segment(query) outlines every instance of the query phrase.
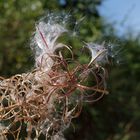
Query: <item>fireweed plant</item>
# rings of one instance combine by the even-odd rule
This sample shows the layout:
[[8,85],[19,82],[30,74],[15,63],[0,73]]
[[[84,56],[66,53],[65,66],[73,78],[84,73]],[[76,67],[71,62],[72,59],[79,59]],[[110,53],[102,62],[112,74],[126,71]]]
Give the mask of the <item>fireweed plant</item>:
[[[109,53],[107,48],[104,44],[100,45],[93,43],[83,43],[85,47],[90,52],[91,56],[91,60],[87,64],[83,64],[74,59],[73,51],[71,47],[58,41],[59,36],[64,36],[70,32],[66,27],[67,23],[67,16],[54,16],[53,14],[49,14],[49,15],[39,21],[36,25],[36,30],[33,36],[31,47],[35,54],[35,69],[30,72],[26,73],[20,74],[15,75],[10,78],[6,79],[0,76],[0,139],[21,139],[24,134],[24,139],[38,139],[42,135],[47,139],[64,140],[62,132],[69,127],[72,119],[78,117],[82,109],[83,102],[92,102],[97,101],[103,97],[103,95],[109,93],[106,89],[106,83],[107,71],[103,64],[108,63],[108,59]],[[71,54],[72,58],[65,58],[61,52],[65,47]],[[89,79],[89,76],[92,81],[93,85],[88,87],[87,83]]]

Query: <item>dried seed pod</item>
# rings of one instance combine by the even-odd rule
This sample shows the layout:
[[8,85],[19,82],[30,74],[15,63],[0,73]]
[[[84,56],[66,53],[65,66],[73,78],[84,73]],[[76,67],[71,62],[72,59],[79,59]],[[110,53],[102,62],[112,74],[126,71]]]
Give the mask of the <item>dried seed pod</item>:
[[[106,79],[106,70],[100,64],[96,65],[105,57],[107,57],[106,50],[99,45],[97,45],[94,47],[90,47],[91,43],[87,45],[92,54],[92,58],[89,64],[82,64],[72,59],[71,62],[75,65],[70,70],[68,61],[60,54],[55,53],[56,49],[64,47],[68,48],[72,52],[68,46],[61,43],[57,43],[57,38],[64,33],[68,31],[64,26],[65,20],[63,21],[61,17],[62,26],[59,21],[54,18],[54,22],[52,19],[46,22],[41,20],[36,26],[36,31],[33,39],[35,50],[35,60],[36,66],[35,70],[27,73],[19,74],[15,75],[10,78],[6,79],[0,77],[0,139],[8,138],[9,136],[15,139],[19,139],[23,137],[38,139],[42,134],[47,139],[53,139],[51,140],[60,139],[64,139],[62,133],[65,129],[69,127],[72,119],[78,117],[82,109],[82,103],[86,101],[88,102],[92,101],[96,101],[103,97],[104,94],[107,93],[105,85]],[[92,80],[94,86],[90,87],[86,84],[90,77]],[[99,48],[101,53],[100,56],[97,52],[97,47],[100,46]]]

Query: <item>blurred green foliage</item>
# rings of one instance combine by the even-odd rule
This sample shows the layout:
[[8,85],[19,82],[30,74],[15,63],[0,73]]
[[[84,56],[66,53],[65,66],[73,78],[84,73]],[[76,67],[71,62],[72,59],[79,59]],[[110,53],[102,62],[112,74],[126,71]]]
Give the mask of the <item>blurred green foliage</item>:
[[32,63],[32,59],[29,49],[29,44],[31,33],[32,33],[34,28],[33,28],[35,21],[36,18],[42,14],[43,10],[43,8],[42,3],[37,0],[33,0],[30,2],[26,0],[19,0],[21,1],[13,0],[1,0],[0,3],[0,71],[1,75],[9,76],[18,72],[19,73],[23,72],[29,68]]
[[[105,25],[103,21],[98,12],[97,7],[101,4],[101,0],[43,0],[37,1],[39,0],[1,0],[0,3],[0,75],[7,77],[12,75],[18,73],[26,72],[33,68],[33,55],[30,50],[29,46],[30,38],[34,30],[35,21],[49,10],[56,12],[61,12],[65,9],[65,12],[72,13],[74,18],[72,22],[74,23],[77,20],[84,18],[84,20],[78,22],[81,27],[76,26],[78,28],[74,30],[79,30],[80,37],[77,37],[80,41],[76,41],[68,41],[73,46],[81,46],[78,44],[82,41],[97,41],[101,42],[105,41],[110,42],[113,40],[119,40],[121,46],[126,51],[123,55],[124,63],[116,66],[114,65],[110,73],[110,77],[108,83],[110,94],[106,96],[98,102],[93,104],[85,105],[82,113],[79,118],[74,120],[75,132],[72,125],[65,133],[67,140],[135,140],[140,140],[140,133],[139,135],[140,128],[140,93],[140,55],[140,43],[139,38],[128,38],[126,39],[117,37],[113,32],[113,28],[109,25]],[[76,55],[80,55],[79,48],[74,47],[74,51]],[[80,57],[81,61],[85,61],[84,55],[81,59]]]

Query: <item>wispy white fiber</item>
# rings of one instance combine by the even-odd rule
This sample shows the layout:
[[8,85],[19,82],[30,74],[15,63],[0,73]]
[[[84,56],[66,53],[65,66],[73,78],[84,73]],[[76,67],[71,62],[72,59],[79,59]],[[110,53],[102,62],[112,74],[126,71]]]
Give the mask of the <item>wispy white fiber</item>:
[[65,32],[67,32],[68,31],[64,27],[57,23],[46,22],[42,20],[36,25],[36,29],[35,34],[33,39],[35,50],[36,56],[35,60],[36,64],[37,67],[41,67],[45,69],[43,70],[49,70],[53,64],[53,60],[52,60],[51,56],[53,56],[56,49],[63,47],[65,47],[67,46],[61,43],[57,43],[57,39]]
[[108,53],[108,52],[104,45],[104,44],[99,45],[99,44],[94,43],[90,42],[91,43],[86,43],[86,46],[84,47],[86,47],[90,50],[91,54],[91,60],[89,64],[90,65],[92,63],[97,63],[95,64],[102,63],[103,63],[107,61],[108,55],[107,57]]

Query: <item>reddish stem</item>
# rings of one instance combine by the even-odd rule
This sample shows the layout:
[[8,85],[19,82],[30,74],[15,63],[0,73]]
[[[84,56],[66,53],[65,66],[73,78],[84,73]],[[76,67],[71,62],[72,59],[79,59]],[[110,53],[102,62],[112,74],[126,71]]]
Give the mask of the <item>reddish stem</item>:
[[48,49],[48,45],[45,39],[45,38],[39,28],[38,26],[37,28],[40,34],[42,39]]

